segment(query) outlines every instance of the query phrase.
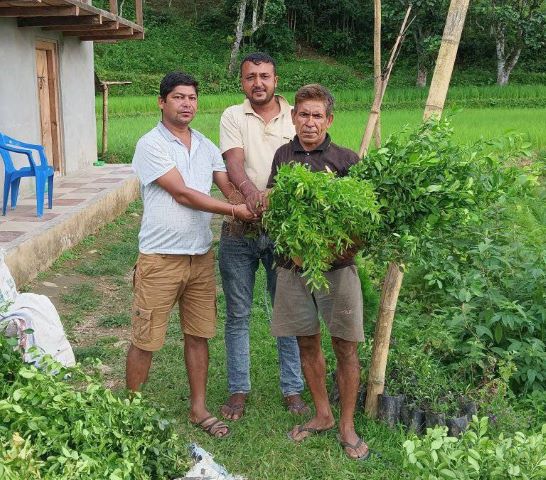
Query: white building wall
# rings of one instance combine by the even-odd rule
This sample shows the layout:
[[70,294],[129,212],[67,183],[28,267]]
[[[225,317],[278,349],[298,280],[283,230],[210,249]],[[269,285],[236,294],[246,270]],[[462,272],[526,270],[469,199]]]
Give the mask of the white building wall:
[[93,42],[81,42],[78,38],[68,37],[60,44],[61,100],[65,169],[67,174],[89,166],[97,160],[97,142],[95,108],[95,98]]
[[[95,109],[94,105],[93,46],[92,42],[81,42],[76,38],[69,37],[65,38],[60,33],[43,31],[39,28],[19,28],[15,19],[0,18],[0,131],[15,138],[31,143],[40,143],[40,120],[36,74],[36,60],[35,45],[38,40],[56,40],[58,47],[59,60],[58,71],[59,78],[61,139],[65,172],[70,173],[90,165],[97,159]],[[21,194],[29,193],[34,187],[32,179],[23,179],[27,181],[21,184]],[[3,192],[4,168],[0,164],[0,188]],[[17,158],[15,162],[17,167],[27,165],[26,158]]]
[[34,42],[34,32],[17,28],[15,19],[8,19],[0,18],[0,78],[0,131],[11,136],[25,140],[31,143],[38,143],[40,139],[40,123],[36,74],[36,60]]

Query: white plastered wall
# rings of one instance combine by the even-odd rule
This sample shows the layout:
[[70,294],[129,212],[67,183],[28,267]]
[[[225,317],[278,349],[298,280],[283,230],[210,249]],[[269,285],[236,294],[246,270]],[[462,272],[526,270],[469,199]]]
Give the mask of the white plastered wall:
[[[38,40],[57,41],[59,61],[58,70],[60,98],[59,98],[62,153],[65,172],[68,174],[87,167],[95,161],[97,156],[95,112],[94,104],[93,47],[92,42],[82,42],[77,39],[53,32],[46,32],[39,28],[19,28],[15,19],[0,18],[0,131],[15,138],[31,143],[40,143],[40,119],[36,75],[36,60],[35,45]],[[25,183],[21,185],[21,194],[32,192],[34,188],[32,179],[26,179]],[[29,164],[24,158],[20,156],[15,162],[17,167]],[[3,192],[4,169],[2,163],[0,170],[0,188]]]

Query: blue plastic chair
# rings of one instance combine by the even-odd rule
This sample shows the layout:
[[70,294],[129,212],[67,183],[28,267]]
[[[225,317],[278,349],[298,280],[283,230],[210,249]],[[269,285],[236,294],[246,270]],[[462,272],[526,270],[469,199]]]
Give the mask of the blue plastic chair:
[[[43,214],[45,189],[47,181],[48,189],[48,208],[52,209],[53,191],[53,185],[54,169],[48,163],[43,146],[22,142],[14,139],[0,132],[0,155],[3,159],[5,170],[3,200],[2,215],[6,215],[9,194],[11,189],[11,208],[15,210],[19,190],[20,180],[24,177],[35,177],[36,181],[37,215],[40,218]],[[27,156],[30,166],[17,169],[14,166],[10,152],[22,154]],[[38,165],[34,160],[33,155],[33,151],[38,151],[40,162]]]

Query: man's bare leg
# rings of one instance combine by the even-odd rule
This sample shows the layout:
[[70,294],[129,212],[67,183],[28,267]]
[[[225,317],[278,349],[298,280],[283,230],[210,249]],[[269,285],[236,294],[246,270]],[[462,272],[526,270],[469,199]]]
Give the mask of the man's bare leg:
[[[357,350],[357,343],[344,340],[336,337],[332,337],[332,344],[337,360],[337,380],[339,389],[341,412],[339,423],[339,437],[341,441],[353,445],[358,445],[359,439],[354,427],[354,415],[360,381],[360,367]],[[365,456],[367,454],[368,448],[365,443],[361,443],[358,447],[354,448],[346,445],[345,450],[348,456],[355,459]]]
[[131,344],[127,353],[126,366],[126,385],[127,389],[135,392],[139,390],[142,384],[143,384],[147,381],[148,375],[152,360],[153,352],[143,350]]
[[[208,344],[208,339],[191,335],[184,334],[184,355],[190,389],[190,411],[189,418],[192,423],[199,424],[212,415],[206,407],[206,391],[208,372],[209,355]],[[229,429],[223,423],[209,433],[216,437],[221,437],[229,434]],[[217,419],[211,418],[210,422],[208,421],[201,425],[204,429]]]
[[318,431],[330,429],[334,426],[335,422],[330,406],[326,386],[326,366],[324,357],[321,347],[320,334],[310,336],[297,337],[299,348],[302,368],[307,384],[312,396],[316,411],[315,416],[302,426],[298,425],[289,433],[293,440],[298,442],[302,440],[313,433],[304,429],[315,429]]

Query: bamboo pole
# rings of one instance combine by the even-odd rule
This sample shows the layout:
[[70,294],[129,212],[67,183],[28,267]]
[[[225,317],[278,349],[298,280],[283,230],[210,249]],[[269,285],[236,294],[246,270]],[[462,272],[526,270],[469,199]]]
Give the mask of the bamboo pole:
[[136,21],[137,25],[143,26],[143,0],[135,0]]
[[[379,394],[383,393],[384,389],[385,375],[393,320],[399,294],[403,279],[403,273],[399,265],[391,261],[382,288],[380,309],[374,336],[374,342],[368,380],[365,410],[370,417],[376,418],[378,413]],[[447,94],[456,55],[467,11],[469,0],[451,0],[443,36],[424,114],[425,120],[432,115],[441,115]]]
[[402,283],[403,277],[403,273],[399,265],[395,262],[391,262],[388,267],[387,273],[384,280],[381,297],[379,315],[376,324],[373,347],[367,386],[366,395],[365,411],[373,418],[377,417],[379,394],[383,393],[384,387],[386,366],[390,343],[391,331],[399,293]]
[[366,154],[376,125],[378,120],[382,101],[384,96],[390,75],[396,59],[400,50],[403,39],[407,30],[407,25],[411,9],[411,4],[407,10],[406,14],[402,23],[399,34],[391,51],[390,57],[381,79],[381,88],[377,91],[371,108],[366,127],[361,143],[359,151],[359,157],[361,158]]
[[99,80],[103,98],[102,107],[102,142],[101,157],[104,161],[108,150],[108,142],[109,120],[109,90],[110,86],[115,85],[128,85],[133,82],[127,81],[100,81]]
[[108,148],[108,106],[109,86],[107,83],[103,83],[103,92],[102,118],[102,148],[101,157],[104,161]]
[[462,32],[469,3],[469,0],[451,0],[450,7],[447,15],[446,22],[434,72],[424,113],[424,119],[428,119],[431,115],[441,116],[445,101]]
[[[381,53],[381,0],[374,0],[374,93],[374,97],[377,96],[381,89],[382,80]],[[381,144],[381,123],[380,114],[378,116],[374,130],[375,147],[379,148]]]
[[[371,418],[377,418],[379,396],[384,390],[385,375],[393,321],[398,297],[403,279],[403,273],[401,267],[394,262],[390,262],[383,284],[379,313],[374,334],[374,343],[370,365],[367,388],[365,410]],[[407,10],[384,73],[381,79],[381,88],[376,93],[359,151],[360,159],[366,154],[378,119],[382,101],[394,63],[397,57],[407,29],[407,25],[411,9],[411,4]]]
[[118,15],[118,1],[116,0],[110,0],[109,3],[110,8],[110,12],[115,15]]

